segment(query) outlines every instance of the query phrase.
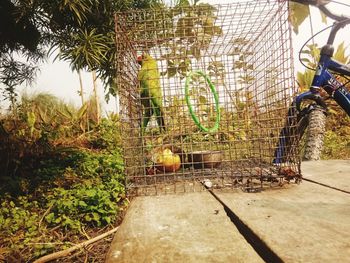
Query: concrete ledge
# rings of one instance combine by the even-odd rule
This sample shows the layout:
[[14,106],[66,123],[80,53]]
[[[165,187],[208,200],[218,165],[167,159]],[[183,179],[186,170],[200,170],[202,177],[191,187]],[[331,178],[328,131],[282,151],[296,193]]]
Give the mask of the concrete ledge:
[[122,223],[113,240],[106,262],[110,263],[125,262],[187,262],[263,262],[261,259],[245,240],[230,221],[222,207],[208,192],[199,192],[180,195],[173,195],[142,197],[135,198],[132,202]]
[[[199,192],[174,195],[152,196],[138,197],[133,200],[121,225],[115,236],[106,260],[107,263],[131,262],[190,262],[262,262],[261,258],[246,241],[227,216],[221,204],[208,192]],[[230,192],[214,191],[217,196],[256,234],[285,262],[347,262],[350,258],[350,194],[332,189],[304,180],[300,185],[291,184],[278,189],[272,189],[257,193]],[[350,191],[350,161],[320,161],[303,163],[302,170],[304,177],[335,187]]]
[[350,160],[326,160],[322,161],[313,161],[303,162],[301,167],[303,176],[304,178],[314,180],[320,183],[326,184],[346,191],[350,192]]
[[[259,236],[266,242],[268,246],[286,262],[347,262],[350,258],[350,195],[309,182],[304,181],[299,185],[291,185],[288,189],[270,190],[259,193],[244,193],[236,194],[216,192],[219,198],[243,221]],[[350,187],[350,166],[348,161],[321,161],[319,162],[311,162],[303,165],[307,177],[317,181],[319,180],[340,187]]]

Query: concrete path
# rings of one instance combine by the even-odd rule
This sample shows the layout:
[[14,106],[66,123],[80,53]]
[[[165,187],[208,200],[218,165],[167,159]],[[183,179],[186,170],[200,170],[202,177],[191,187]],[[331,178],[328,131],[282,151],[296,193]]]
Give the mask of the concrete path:
[[[253,193],[212,191],[218,200],[209,192],[188,193],[181,195],[173,195],[142,197],[134,198],[124,220],[115,236],[107,257],[106,262],[213,262],[264,262],[263,258],[268,262],[350,262],[350,194],[318,184],[304,180],[300,185],[291,185],[275,190],[268,190],[258,193]],[[350,191],[350,161],[319,161],[302,164],[302,171],[306,179],[311,179],[325,185]],[[265,247],[277,257],[268,260]]]

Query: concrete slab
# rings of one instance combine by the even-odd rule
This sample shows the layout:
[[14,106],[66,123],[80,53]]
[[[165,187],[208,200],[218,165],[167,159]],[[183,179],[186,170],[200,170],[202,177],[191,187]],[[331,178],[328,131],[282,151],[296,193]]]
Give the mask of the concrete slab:
[[147,197],[138,197],[133,200],[121,225],[115,236],[106,259],[106,263],[133,262],[184,262],[188,263],[195,262],[263,262],[230,221],[222,207],[208,192],[199,192],[180,195],[151,196]]
[[304,178],[309,179],[328,185],[350,192],[350,160],[324,160],[320,161],[313,161],[303,162],[301,167],[302,173]]
[[[231,193],[215,192],[219,198],[273,250],[284,262],[350,262],[350,195],[345,193],[312,183],[304,181],[299,185],[289,185],[287,189],[269,190],[258,193]],[[350,168],[347,161],[322,161],[303,164],[305,175],[316,181],[321,180],[326,183],[335,184],[340,187],[350,187]]]

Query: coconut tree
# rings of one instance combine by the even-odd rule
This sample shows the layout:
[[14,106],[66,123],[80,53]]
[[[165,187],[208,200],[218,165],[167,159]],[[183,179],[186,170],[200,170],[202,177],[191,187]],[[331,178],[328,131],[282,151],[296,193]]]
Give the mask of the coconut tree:
[[[54,0],[50,1],[42,0],[2,0],[0,4],[0,22],[2,26],[0,30],[0,82],[4,84],[8,97],[13,97],[15,93],[15,86],[34,79],[38,62],[44,58],[48,51],[58,50],[58,58],[69,62],[73,70],[81,70],[96,71],[98,77],[103,80],[107,93],[115,94],[113,82],[115,71],[113,66],[115,53],[114,34],[114,12],[133,8],[145,8],[160,5],[159,0],[119,0],[115,1],[109,0],[105,1],[99,0],[80,0],[72,1]],[[22,62],[16,58],[15,54],[22,56],[27,62]]]

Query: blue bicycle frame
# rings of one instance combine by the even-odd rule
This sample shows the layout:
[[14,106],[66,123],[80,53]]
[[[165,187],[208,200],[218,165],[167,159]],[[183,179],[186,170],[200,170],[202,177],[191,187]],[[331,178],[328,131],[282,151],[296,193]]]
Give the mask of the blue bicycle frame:
[[[311,86],[310,90],[297,96],[296,99],[297,110],[300,111],[300,105],[303,100],[314,97],[315,102],[322,103],[317,101],[320,88],[323,88],[337,103],[350,117],[350,92],[346,89],[342,83],[338,81],[335,77],[329,70],[345,75],[350,76],[350,67],[346,65],[340,63],[334,60],[325,52],[323,52],[327,54],[322,54],[322,51],[320,61]],[[326,50],[331,47],[327,45],[322,50]]]
[[[275,152],[273,163],[278,164],[286,161],[286,155],[291,152],[294,145],[293,136],[297,134],[302,134],[308,124],[304,117],[305,115],[305,109],[301,110],[301,102],[307,99],[312,100],[316,103],[316,106],[324,108],[326,111],[326,105],[320,95],[320,88],[324,89],[330,97],[334,99],[341,108],[350,116],[350,93],[341,82],[339,82],[331,72],[332,71],[350,77],[350,67],[334,60],[332,58],[334,51],[333,45],[336,33],[343,27],[350,22],[350,18],[341,16],[334,15],[324,6],[319,6],[319,9],[329,17],[330,17],[337,21],[332,27],[327,43],[321,50],[319,63],[309,91],[303,93],[297,96],[294,101],[288,112],[286,125],[281,131],[279,138],[278,146]],[[303,1],[296,0],[296,2],[301,2]]]

